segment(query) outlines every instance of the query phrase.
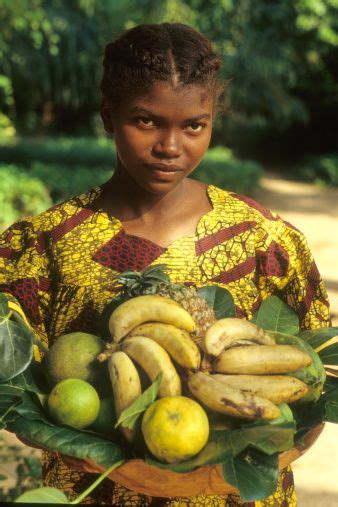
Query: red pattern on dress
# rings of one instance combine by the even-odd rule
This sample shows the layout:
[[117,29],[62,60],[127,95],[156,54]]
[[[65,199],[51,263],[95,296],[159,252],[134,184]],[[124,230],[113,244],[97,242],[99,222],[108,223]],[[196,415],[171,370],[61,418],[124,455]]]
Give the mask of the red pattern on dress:
[[203,238],[198,240],[195,251],[197,256],[201,255],[205,252],[234,237],[242,233],[255,227],[256,223],[255,221],[246,221],[235,225],[228,228],[222,229],[215,233],[209,235]]
[[127,270],[141,270],[150,264],[163,253],[167,250],[149,240],[136,236],[128,234],[122,230],[99,249],[93,256],[93,260],[113,270],[120,272]]

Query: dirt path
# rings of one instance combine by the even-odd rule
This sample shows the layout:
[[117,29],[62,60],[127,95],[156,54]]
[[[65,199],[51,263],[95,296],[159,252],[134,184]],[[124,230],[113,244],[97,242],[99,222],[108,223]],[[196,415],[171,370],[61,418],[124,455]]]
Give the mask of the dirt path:
[[254,197],[268,208],[279,213],[284,219],[290,222],[303,232],[306,237],[328,291],[333,319],[333,325],[338,325],[338,265],[337,261],[338,243],[338,189],[328,189],[309,184],[284,180],[274,174],[266,174],[261,183],[261,188]]
[[[328,291],[333,321],[333,325],[338,326],[338,264],[337,260],[338,244],[338,189],[327,189],[318,187],[314,185],[284,180],[273,174],[266,174],[262,181],[261,190],[254,196],[265,206],[277,212],[286,220],[290,222],[302,231],[306,237]],[[294,463],[293,467],[298,496],[299,507],[336,507],[338,503],[338,425],[332,424],[327,424],[319,439],[307,453]]]
[[[338,326],[338,264],[337,260],[338,244],[338,189],[323,189],[310,184],[286,181],[273,174],[267,174],[262,181],[262,189],[255,195],[256,199],[269,208],[279,213],[283,218],[292,223],[305,234],[316,261],[327,287],[332,308],[333,324]],[[298,494],[299,507],[336,507],[338,503],[338,425],[327,424],[322,434],[312,448],[293,465]],[[14,473],[14,466],[6,463],[3,472],[0,465],[0,474],[5,472],[10,477],[8,485],[14,485],[15,481]],[[9,445],[21,445],[16,438],[4,431],[0,431],[0,436],[7,436]]]

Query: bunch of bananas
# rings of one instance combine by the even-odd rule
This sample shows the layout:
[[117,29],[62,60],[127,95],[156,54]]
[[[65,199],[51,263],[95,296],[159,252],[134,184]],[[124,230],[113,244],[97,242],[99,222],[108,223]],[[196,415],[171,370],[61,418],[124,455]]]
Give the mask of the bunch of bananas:
[[[162,379],[158,394],[160,398],[170,396],[181,396],[182,389],[209,409],[218,413],[249,420],[262,419],[271,420],[281,416],[278,404],[297,401],[308,393],[308,387],[304,381],[290,374],[312,364],[312,358],[308,353],[293,344],[277,343],[274,337],[251,322],[235,318],[227,318],[216,321],[209,326],[202,340],[197,342],[193,339],[196,326],[191,314],[173,299],[157,294],[135,296],[119,305],[110,315],[109,324],[112,341],[107,350],[98,357],[102,360],[108,359],[108,367],[113,390],[117,416],[141,395],[141,382],[135,363],[143,369],[152,381],[162,372]],[[208,357],[211,366],[208,372],[200,370],[201,358],[204,354]],[[120,427],[126,437],[130,442],[134,436],[131,429]]]

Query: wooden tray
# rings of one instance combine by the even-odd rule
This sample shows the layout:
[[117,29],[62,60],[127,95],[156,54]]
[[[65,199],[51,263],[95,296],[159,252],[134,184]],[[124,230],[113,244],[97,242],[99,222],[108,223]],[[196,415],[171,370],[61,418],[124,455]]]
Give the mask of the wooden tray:
[[[174,497],[181,496],[186,497],[200,495],[213,495],[217,494],[224,495],[232,493],[238,493],[238,490],[223,480],[221,474],[221,465],[209,465],[201,467],[189,473],[177,473],[166,469],[162,469],[148,464],[144,461],[140,459],[134,459],[127,462],[112,472],[108,477],[112,480],[127,488],[140,493],[155,497]],[[297,459],[309,449],[317,439],[323,430],[325,423],[321,423],[308,432],[304,438],[304,444],[298,444],[288,451],[281,453],[279,459],[279,470],[283,469]],[[94,466],[98,471],[102,472],[106,469],[87,460],[88,466]]]

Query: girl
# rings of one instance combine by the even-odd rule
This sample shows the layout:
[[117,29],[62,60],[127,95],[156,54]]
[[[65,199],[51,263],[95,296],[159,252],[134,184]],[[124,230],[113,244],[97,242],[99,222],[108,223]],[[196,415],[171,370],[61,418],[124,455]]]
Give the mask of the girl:
[[[189,178],[208,148],[222,90],[218,75],[221,59],[213,50],[209,40],[188,26],[164,23],[160,25],[142,25],[125,32],[105,49],[101,112],[106,131],[114,136],[117,151],[116,168],[113,176],[107,183],[53,207],[35,218],[28,218],[15,224],[2,235],[0,290],[7,293],[13,308],[25,314],[34,331],[50,346],[59,335],[75,331],[93,332],[100,314],[113,295],[113,277],[126,270],[141,270],[152,264],[168,264],[171,280],[199,286],[216,284],[229,290],[235,300],[238,317],[250,318],[265,298],[276,293],[297,311],[303,328],[320,327],[329,324],[327,295],[303,235],[295,228],[249,198]],[[236,496],[199,497],[186,499],[159,499],[136,494],[106,479],[84,503],[119,505],[195,505],[236,506],[244,504]],[[67,492],[74,499],[94,478],[79,462],[50,453],[44,453],[43,475],[45,484]],[[255,505],[296,506],[292,474],[289,468],[281,472],[278,487],[274,495]]]

